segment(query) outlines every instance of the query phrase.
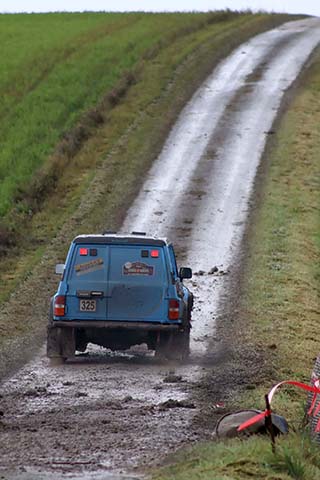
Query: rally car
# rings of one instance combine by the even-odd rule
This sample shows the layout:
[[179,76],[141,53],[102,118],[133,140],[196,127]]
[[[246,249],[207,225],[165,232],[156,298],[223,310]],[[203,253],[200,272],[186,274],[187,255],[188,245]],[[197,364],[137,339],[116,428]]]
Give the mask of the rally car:
[[157,238],[140,233],[125,235],[110,234],[83,235],[77,236],[72,242],[65,263],[56,265],[56,273],[62,275],[57,291],[51,300],[47,339],[47,357],[65,359],[74,356],[76,351],[84,352],[89,342],[113,350],[126,350],[136,344],[145,344],[158,355],[169,358],[185,359],[189,353],[189,347],[193,296],[182,280],[192,278],[191,268],[177,268],[173,245],[165,239]]

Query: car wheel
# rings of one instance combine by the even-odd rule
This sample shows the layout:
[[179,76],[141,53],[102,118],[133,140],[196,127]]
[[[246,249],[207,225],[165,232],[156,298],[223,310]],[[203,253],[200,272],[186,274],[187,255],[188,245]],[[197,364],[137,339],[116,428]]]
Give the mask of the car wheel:
[[167,358],[168,348],[169,350],[170,339],[170,335],[166,332],[161,332],[158,340],[155,347],[155,355],[157,359],[163,360]]
[[60,359],[60,362],[64,362],[67,358],[75,354],[75,338],[74,329],[68,329],[56,327],[53,320],[52,304],[51,303],[48,320],[47,335],[47,357],[51,359]]
[[183,331],[180,331],[172,334],[169,342],[167,348],[166,357],[170,360],[183,361],[187,359],[189,355],[190,351],[190,328],[186,327]]
[[189,357],[190,353],[190,328],[186,327],[184,331],[179,333],[177,336],[176,341],[177,350],[181,360],[185,360]]

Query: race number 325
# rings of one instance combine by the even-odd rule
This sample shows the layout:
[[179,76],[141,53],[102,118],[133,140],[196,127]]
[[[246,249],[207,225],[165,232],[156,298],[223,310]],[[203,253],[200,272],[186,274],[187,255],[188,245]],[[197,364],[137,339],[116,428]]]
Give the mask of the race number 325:
[[80,301],[80,311],[89,312],[95,312],[96,310],[96,300],[92,300],[82,299]]

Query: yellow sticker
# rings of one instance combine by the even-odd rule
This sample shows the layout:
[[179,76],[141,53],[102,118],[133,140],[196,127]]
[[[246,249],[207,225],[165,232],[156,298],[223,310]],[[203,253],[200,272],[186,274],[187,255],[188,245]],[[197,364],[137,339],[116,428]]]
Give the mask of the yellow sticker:
[[100,259],[95,259],[85,263],[79,264],[75,266],[75,270],[77,275],[81,275],[102,269],[103,269],[104,262],[102,258],[98,258]]

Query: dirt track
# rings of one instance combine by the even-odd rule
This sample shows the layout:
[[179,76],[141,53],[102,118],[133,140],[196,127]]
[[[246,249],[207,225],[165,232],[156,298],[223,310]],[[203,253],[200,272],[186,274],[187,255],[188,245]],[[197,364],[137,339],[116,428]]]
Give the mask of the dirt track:
[[247,362],[236,366],[236,342],[227,333],[237,333],[230,316],[225,316],[227,305],[236,302],[230,293],[237,276],[238,260],[257,168],[284,93],[292,83],[320,39],[320,20],[309,19],[292,23],[258,36],[240,47],[214,71],[184,110],[147,178],[142,190],[128,214],[122,231],[142,230],[171,238],[179,251],[180,264],[191,266],[196,274],[190,284],[196,296],[192,333],[191,358],[187,365],[162,364],[141,348],[127,354],[111,354],[93,347],[87,355],[80,355],[63,366],[49,366],[43,350],[40,355],[0,387],[0,402],[4,415],[0,423],[0,477],[9,480],[57,478],[64,477],[75,479],[132,478],[145,467],[156,464],[166,455],[182,445],[199,439],[210,438],[215,416],[224,411],[224,405],[260,366],[259,354],[251,350],[246,351]]

